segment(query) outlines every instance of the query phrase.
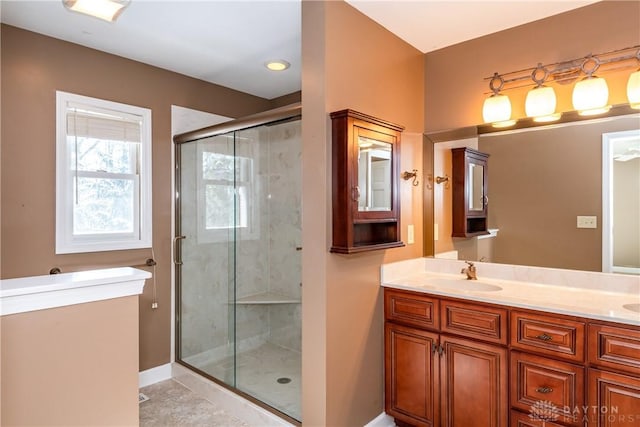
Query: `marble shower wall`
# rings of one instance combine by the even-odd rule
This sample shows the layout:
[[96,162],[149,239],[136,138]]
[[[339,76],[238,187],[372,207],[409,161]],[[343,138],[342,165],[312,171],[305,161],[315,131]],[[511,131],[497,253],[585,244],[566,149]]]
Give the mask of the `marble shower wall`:
[[[268,128],[268,142],[269,182],[268,211],[269,215],[269,254],[270,258],[269,287],[270,292],[283,295],[301,301],[301,209],[302,205],[301,160],[301,121],[282,123]],[[301,304],[275,304],[268,307],[270,327],[269,342],[301,352]]]

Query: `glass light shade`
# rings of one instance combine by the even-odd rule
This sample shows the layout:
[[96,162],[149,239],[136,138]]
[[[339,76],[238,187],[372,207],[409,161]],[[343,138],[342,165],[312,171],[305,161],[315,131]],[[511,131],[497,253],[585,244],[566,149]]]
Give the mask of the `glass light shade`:
[[630,75],[627,85],[627,95],[630,106],[635,109],[640,109],[640,69]]
[[511,117],[511,104],[508,96],[495,94],[485,99],[483,106],[483,118],[486,123],[496,123],[509,121]]
[[525,110],[528,117],[532,117],[536,121],[550,121],[559,119],[560,115],[555,113],[557,100],[556,99],[555,91],[550,87],[540,86],[530,90],[527,94],[525,104]]
[[581,115],[592,115],[604,113],[611,108],[607,105],[608,99],[608,87],[606,81],[602,78],[591,76],[577,82],[574,86],[572,100],[574,109]]
[[92,16],[110,22],[115,21],[119,16],[123,10],[129,3],[130,0],[63,0],[64,6],[70,10]]

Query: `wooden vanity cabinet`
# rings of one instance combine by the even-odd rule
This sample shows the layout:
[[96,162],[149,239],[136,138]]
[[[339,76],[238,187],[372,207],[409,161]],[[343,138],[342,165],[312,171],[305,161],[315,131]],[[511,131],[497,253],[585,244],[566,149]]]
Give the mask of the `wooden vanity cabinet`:
[[588,361],[590,366],[588,370],[588,406],[590,411],[587,415],[587,425],[591,427],[628,426],[640,426],[640,327],[616,325],[595,322],[588,325]]
[[[385,289],[385,412],[406,425],[425,426],[465,426],[469,425],[506,426],[508,415],[507,380],[508,372],[508,353],[505,347],[481,340],[471,339],[455,335],[455,330],[467,332],[476,330],[481,337],[487,334],[506,340],[506,311],[497,315],[494,310],[479,304],[471,304],[439,298],[429,297],[414,292]],[[398,315],[398,305],[406,308],[400,311],[411,315]],[[458,325],[445,333],[444,325]],[[407,302],[413,299],[417,302],[413,305]]]
[[396,419],[398,425],[429,426],[499,426],[524,427],[543,426],[586,427],[640,426],[640,327],[577,317],[437,296],[426,293],[385,288],[385,412]]
[[452,237],[470,237],[489,234],[487,227],[488,203],[488,189],[487,172],[489,155],[467,147],[453,148],[452,151]]
[[401,134],[403,127],[356,111],[347,109],[331,113],[332,127],[332,192],[333,234],[331,252],[347,254],[380,249],[385,249],[404,246],[400,230],[399,163]]

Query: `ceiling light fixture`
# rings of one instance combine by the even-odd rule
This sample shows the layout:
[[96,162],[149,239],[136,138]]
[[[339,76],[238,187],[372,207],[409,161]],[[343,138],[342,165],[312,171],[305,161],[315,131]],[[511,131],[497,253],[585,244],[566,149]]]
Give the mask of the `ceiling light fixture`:
[[85,14],[110,22],[115,21],[129,4],[131,0],[62,0],[63,3],[66,8],[72,11]]
[[265,67],[272,71],[283,71],[289,68],[290,67],[290,63],[284,60],[278,59],[280,60],[271,60],[264,63]]

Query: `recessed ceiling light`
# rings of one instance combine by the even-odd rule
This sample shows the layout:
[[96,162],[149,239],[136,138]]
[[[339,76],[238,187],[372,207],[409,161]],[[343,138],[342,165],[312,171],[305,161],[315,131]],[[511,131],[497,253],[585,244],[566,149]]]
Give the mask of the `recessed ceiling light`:
[[266,62],[265,65],[269,70],[274,71],[283,71],[289,68],[291,64],[284,60],[272,60]]
[[63,0],[63,3],[66,8],[72,11],[89,15],[110,22],[115,21],[130,2],[130,0]]

